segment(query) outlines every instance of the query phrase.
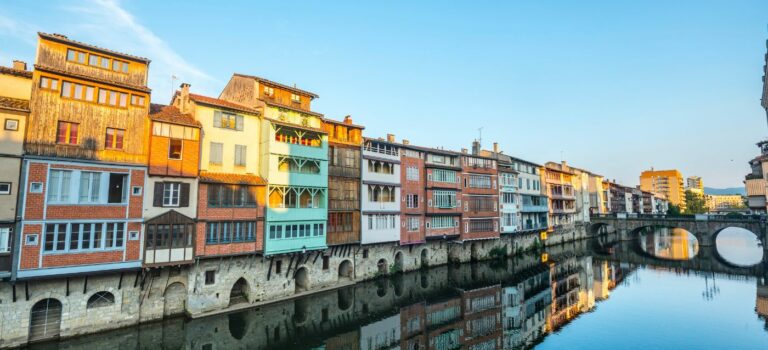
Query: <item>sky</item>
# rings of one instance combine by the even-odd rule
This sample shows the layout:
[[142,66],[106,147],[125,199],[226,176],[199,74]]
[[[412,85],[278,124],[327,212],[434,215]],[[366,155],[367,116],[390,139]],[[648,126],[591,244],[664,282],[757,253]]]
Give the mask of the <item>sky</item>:
[[214,2],[85,0],[79,1],[0,1],[0,65],[10,65],[13,58],[34,62],[37,31],[65,34],[72,39],[151,59],[149,79],[153,103],[168,103],[171,93],[182,82],[190,83],[193,92],[216,97],[234,72],[256,75],[317,93],[312,109],[336,120],[350,114],[356,124],[366,125],[365,136],[384,137],[388,132],[417,145],[460,150],[482,135],[483,148],[490,149],[495,141],[505,153],[539,163],[563,160],[629,186],[637,185],[642,170],[677,168],[686,176],[701,176],[708,187],[739,187],[749,169],[747,161],[760,152],[754,143],[768,136],[766,113],[760,106],[761,80],[768,35],[768,0],[712,1],[590,1],[388,1],[372,2],[300,1],[242,1]]

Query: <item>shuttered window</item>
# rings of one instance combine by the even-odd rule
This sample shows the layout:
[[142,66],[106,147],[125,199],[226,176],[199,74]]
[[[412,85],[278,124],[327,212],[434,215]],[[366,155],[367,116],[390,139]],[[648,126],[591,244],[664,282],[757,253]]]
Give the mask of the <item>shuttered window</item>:
[[246,151],[247,147],[244,145],[235,145],[235,165],[238,166],[246,166]]
[[153,207],[189,207],[189,200],[190,184],[186,183],[172,182],[156,182],[154,187],[153,200]]
[[223,162],[223,144],[221,143],[211,142],[210,145],[210,161],[209,159],[210,164],[221,165]]
[[224,112],[220,111],[214,111],[214,121],[213,126],[219,128],[223,128],[241,131],[244,129],[243,124],[244,123],[243,116]]

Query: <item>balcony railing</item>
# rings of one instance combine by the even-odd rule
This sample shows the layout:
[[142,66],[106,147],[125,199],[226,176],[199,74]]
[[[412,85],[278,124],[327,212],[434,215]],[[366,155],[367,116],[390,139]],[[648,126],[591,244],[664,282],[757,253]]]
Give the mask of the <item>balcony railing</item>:
[[362,150],[366,151],[383,154],[393,156],[399,156],[398,150],[375,147],[368,146],[364,146]]

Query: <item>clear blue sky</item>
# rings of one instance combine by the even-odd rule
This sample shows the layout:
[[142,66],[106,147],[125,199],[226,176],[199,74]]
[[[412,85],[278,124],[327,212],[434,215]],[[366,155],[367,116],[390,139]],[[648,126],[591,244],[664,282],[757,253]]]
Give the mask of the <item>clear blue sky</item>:
[[768,31],[768,1],[614,1],[468,1],[458,5],[442,1],[333,2],[329,1],[276,1],[209,4],[183,2],[86,0],[78,2],[4,1],[0,9],[0,64],[9,65],[12,58],[34,61],[36,31],[64,33],[71,38],[151,58],[150,79],[154,102],[167,103],[171,90],[171,74],[192,85],[193,91],[216,96],[233,72],[254,74],[319,93],[312,109],[338,119],[350,113],[372,138],[392,133],[415,144],[458,149],[469,146],[482,126],[484,148],[497,141],[506,153],[541,163],[563,157],[572,165],[585,168],[634,186],[642,169],[678,168],[686,175],[701,175],[708,187],[741,186],[748,160],[759,152],[754,143],[768,134],[765,115],[759,105],[763,59]]

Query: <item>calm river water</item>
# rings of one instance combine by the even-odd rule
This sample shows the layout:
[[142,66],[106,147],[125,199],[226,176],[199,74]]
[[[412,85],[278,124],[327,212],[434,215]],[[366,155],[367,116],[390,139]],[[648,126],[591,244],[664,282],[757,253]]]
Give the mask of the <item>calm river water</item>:
[[718,236],[717,247],[701,247],[688,232],[679,229],[657,228],[641,235],[637,241],[610,244],[610,239],[584,241],[550,248],[541,253],[512,258],[503,262],[490,262],[438,267],[369,282],[300,299],[202,319],[187,320],[182,318],[52,343],[35,345],[34,348],[69,349],[347,349],[351,350],[402,349],[768,349],[768,264],[754,237],[749,232],[729,229]]

